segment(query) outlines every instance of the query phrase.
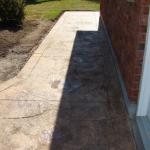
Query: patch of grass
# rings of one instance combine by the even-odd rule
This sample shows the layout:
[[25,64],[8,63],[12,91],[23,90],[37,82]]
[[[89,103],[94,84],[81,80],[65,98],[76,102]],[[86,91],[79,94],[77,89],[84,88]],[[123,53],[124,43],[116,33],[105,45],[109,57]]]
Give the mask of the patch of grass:
[[68,10],[99,10],[99,0],[28,0],[28,1],[27,5],[25,9],[26,17],[28,19],[38,19],[55,20],[63,11]]

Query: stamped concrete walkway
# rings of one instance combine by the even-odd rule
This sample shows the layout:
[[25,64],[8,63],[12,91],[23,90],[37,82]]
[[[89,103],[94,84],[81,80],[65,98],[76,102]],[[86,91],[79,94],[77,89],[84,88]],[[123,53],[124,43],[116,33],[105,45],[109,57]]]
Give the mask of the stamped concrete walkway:
[[17,77],[6,82],[0,86],[0,150],[136,150],[127,114],[121,102],[121,93],[110,51],[103,28],[98,31],[99,21],[99,12],[90,12],[65,12],[37,50],[35,52],[21,72],[19,73]]

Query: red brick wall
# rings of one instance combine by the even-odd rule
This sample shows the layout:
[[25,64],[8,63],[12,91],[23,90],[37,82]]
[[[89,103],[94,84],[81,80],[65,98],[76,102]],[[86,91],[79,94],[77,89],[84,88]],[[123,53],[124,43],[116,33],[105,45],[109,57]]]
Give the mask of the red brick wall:
[[110,37],[111,38],[113,47],[115,51],[123,78],[124,79],[129,98],[133,101],[136,101],[138,97],[139,86],[142,68],[143,57],[145,45],[145,41],[147,28],[148,12],[149,12],[148,5],[150,4],[150,0],[135,0],[135,2],[129,2],[126,0],[101,0],[101,13],[109,33]]

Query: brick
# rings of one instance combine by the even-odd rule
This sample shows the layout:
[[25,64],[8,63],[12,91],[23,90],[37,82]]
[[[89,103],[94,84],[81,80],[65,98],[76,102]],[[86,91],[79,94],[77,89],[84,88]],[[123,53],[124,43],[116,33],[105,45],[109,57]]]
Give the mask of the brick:
[[117,57],[120,69],[122,73],[123,77],[125,83],[129,98],[132,100],[136,101],[138,97],[139,86],[142,70],[143,59],[144,53],[147,28],[149,10],[150,0],[138,0],[134,3],[130,5],[127,1],[123,0],[101,0],[101,9],[102,15],[110,36],[115,53]]

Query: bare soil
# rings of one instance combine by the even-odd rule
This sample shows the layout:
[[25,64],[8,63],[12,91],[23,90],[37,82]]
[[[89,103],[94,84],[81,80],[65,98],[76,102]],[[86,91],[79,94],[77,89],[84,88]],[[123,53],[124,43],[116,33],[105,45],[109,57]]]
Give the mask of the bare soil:
[[17,28],[13,27],[10,28],[0,25],[0,83],[9,79],[17,75],[20,70],[21,70],[28,60],[34,51],[38,46],[41,42],[42,40],[51,29],[54,25],[56,23],[51,21],[35,20],[31,20],[33,21],[25,21],[25,22],[22,29]]

